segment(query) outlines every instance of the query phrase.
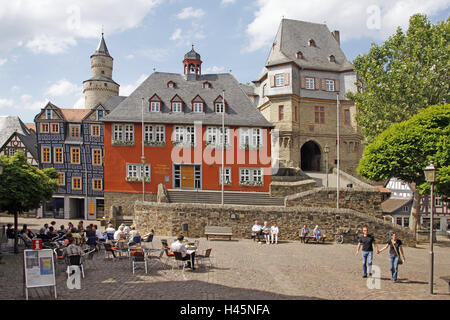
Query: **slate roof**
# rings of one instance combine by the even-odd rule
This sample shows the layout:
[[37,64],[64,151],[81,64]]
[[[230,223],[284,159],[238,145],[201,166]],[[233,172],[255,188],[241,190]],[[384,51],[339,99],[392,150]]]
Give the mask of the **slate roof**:
[[37,148],[37,144],[36,135],[34,131],[28,129],[26,125],[22,122],[18,116],[0,116],[0,148],[2,148],[12,135],[17,132],[18,136],[36,160],[38,159]]
[[[284,63],[293,63],[302,68],[309,68],[317,70],[330,71],[342,71],[353,70],[353,66],[347,59],[339,44],[325,24],[320,24],[302,21],[287,19],[282,19],[278,33],[275,39],[279,39],[280,43],[275,45],[271,52],[263,70],[255,81],[258,82],[267,72],[267,67],[269,67]],[[303,59],[298,59],[296,53],[302,51]],[[335,56],[335,62],[329,62],[329,55]],[[314,40],[316,46],[309,46],[309,39]],[[273,54],[273,50],[279,50],[281,54]]]
[[390,198],[381,203],[382,211],[384,213],[392,213],[394,212],[403,206],[414,200],[410,199],[394,199]]
[[201,60],[200,54],[199,54],[194,50],[194,46],[192,44],[192,48],[190,52],[189,50],[189,52],[185,54],[184,59],[188,59]]
[[[148,77],[137,89],[126,98],[109,114],[104,118],[104,122],[140,122],[142,111],[142,98],[144,98],[144,121],[148,123],[192,124],[196,121],[201,121],[205,125],[222,125],[222,115],[214,112],[214,101],[225,91],[226,108],[225,125],[232,126],[267,127],[273,127],[255,107],[236,79],[230,74],[212,74],[186,77],[180,74],[155,72]],[[193,100],[198,94],[205,102],[205,113],[193,113],[191,109]],[[149,112],[149,99],[156,94],[162,101],[162,112]],[[177,94],[183,101],[184,113],[171,113],[171,100]],[[206,80],[211,84],[211,88],[203,88],[203,84]],[[174,88],[168,88],[167,83],[172,80],[175,84]]]
[[90,79],[83,81],[83,83],[87,81],[101,81],[115,83],[113,84],[120,85],[115,82],[115,81],[110,78],[109,78],[102,76],[98,76],[94,77],[91,77]]
[[111,96],[103,105],[103,107],[110,111],[114,110],[123,100],[127,98],[126,96]]
[[107,48],[106,43],[104,39],[103,33],[102,32],[102,36],[99,43],[97,48],[93,55],[90,57],[97,55],[101,55],[111,57]]

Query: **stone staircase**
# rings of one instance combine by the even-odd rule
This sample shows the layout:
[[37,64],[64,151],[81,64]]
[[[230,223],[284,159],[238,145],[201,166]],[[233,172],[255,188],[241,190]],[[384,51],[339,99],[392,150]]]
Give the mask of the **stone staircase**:
[[[284,206],[284,198],[280,197],[278,198],[274,197],[270,197],[269,193],[257,192],[224,192],[224,204],[270,206]],[[221,204],[221,192],[212,191],[182,190],[167,190],[168,194],[169,202],[174,203],[193,203],[216,204]]]

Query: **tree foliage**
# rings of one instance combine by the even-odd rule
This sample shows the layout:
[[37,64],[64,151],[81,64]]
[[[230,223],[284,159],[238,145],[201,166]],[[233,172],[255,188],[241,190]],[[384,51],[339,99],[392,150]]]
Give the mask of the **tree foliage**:
[[450,94],[450,81],[449,77],[450,57],[449,39],[450,35],[450,18],[435,25],[431,24],[425,15],[417,14],[411,16],[409,28],[405,34],[400,29],[380,46],[373,44],[369,52],[364,55],[360,55],[353,61],[354,67],[358,75],[358,93],[348,93],[347,97],[355,101],[358,110],[356,117],[358,123],[361,127],[368,143],[392,124],[406,120],[427,106],[448,103]]
[[364,149],[362,158],[357,169],[358,174],[373,181],[379,181],[386,180],[392,177],[396,177],[406,182],[415,183],[421,193],[429,191],[429,185],[425,182],[424,169],[433,159],[436,170],[436,191],[443,196],[450,197],[450,104],[431,106],[421,111],[410,119],[393,125],[378,136]]
[[13,157],[2,157],[0,161],[2,161],[4,166],[3,174],[0,177],[0,211],[6,211],[12,214],[27,211],[38,208],[44,200],[48,200],[52,197],[53,193],[57,191],[57,181],[58,175],[54,169],[45,169],[41,170],[34,166],[28,163],[22,152],[17,152]]

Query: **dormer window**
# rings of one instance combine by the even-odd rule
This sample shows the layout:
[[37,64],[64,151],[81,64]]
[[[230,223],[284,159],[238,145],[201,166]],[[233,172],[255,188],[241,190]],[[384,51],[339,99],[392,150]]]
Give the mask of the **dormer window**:
[[192,101],[192,112],[197,113],[203,113],[204,111],[204,101],[198,94]]
[[314,40],[312,39],[310,39],[308,43],[310,47],[316,47],[316,44]]
[[335,63],[336,62],[335,57],[334,55],[330,55],[329,58],[329,62]]
[[52,111],[51,109],[47,109],[46,112],[46,119],[52,119]]
[[296,55],[296,58],[299,59],[303,59],[303,53],[300,51],[298,51]]
[[183,107],[182,109],[183,104],[183,100],[177,95],[176,95],[172,98],[171,103],[171,108],[172,112],[177,113],[183,112]]
[[102,120],[103,116],[103,109],[98,109],[97,112],[97,120]]
[[214,101],[215,113],[222,113],[226,112],[225,110],[226,100],[224,105],[222,96],[220,96]]
[[155,94],[149,99],[150,105],[150,112],[160,112],[161,110],[161,100],[157,94]]
[[211,88],[211,83],[210,83],[207,81],[203,83],[203,88]]
[[170,88],[174,88],[175,87],[175,83],[173,81],[169,81],[167,84],[167,87]]

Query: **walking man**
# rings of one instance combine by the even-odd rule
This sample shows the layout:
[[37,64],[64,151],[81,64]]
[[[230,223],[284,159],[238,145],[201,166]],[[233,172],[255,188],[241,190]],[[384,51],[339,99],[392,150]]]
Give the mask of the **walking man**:
[[378,253],[378,246],[373,235],[368,234],[368,227],[364,225],[363,230],[363,236],[359,240],[355,256],[356,254],[357,256],[362,246],[362,256],[363,274],[363,278],[367,278],[367,274],[372,275],[372,271],[373,249],[374,245]]

